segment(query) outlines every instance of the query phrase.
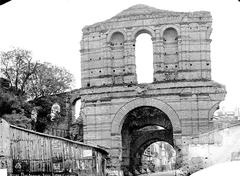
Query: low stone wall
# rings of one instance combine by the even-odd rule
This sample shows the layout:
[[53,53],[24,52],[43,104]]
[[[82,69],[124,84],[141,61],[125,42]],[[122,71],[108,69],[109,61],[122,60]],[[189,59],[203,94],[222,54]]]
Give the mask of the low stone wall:
[[208,133],[202,134],[197,137],[187,138],[184,139],[185,143],[184,149],[187,150],[188,156],[187,160],[185,160],[186,164],[186,169],[190,170],[190,172],[194,172],[198,170],[215,164],[237,160],[240,160],[240,122],[230,125],[225,128],[221,129],[217,129]]

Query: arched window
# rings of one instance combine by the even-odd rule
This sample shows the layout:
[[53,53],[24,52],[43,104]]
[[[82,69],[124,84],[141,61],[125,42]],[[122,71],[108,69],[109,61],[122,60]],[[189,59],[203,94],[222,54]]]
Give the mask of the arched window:
[[75,100],[72,106],[72,120],[74,121],[80,117],[81,105],[81,99],[77,99],[76,102]]
[[166,65],[170,64],[169,65],[168,67],[165,68],[173,69],[177,68],[172,64],[176,64],[178,60],[178,38],[177,31],[173,28],[168,28],[164,31],[163,35],[164,51],[164,61]]
[[119,75],[124,74],[117,68],[122,67],[124,67],[124,62],[125,64],[123,57],[124,59],[124,35],[120,32],[116,32],[114,33],[113,33],[110,40],[111,54],[111,61],[112,69],[110,70],[108,70],[110,75],[112,75],[113,79],[113,84],[122,84],[123,82],[123,77]]
[[51,108],[51,112],[50,117],[51,115],[51,121],[55,121],[53,120],[56,119],[58,117],[58,113],[60,113],[61,109],[59,104],[58,103],[54,103]]
[[136,66],[136,70],[138,83],[152,83],[153,81],[153,49],[151,37],[150,35],[146,33],[143,33],[136,37],[135,52],[136,60],[135,58]]
[[124,35],[123,34],[119,32],[116,32],[112,34],[110,42],[111,42],[110,45],[113,46],[117,47],[118,46],[123,46],[124,40]]

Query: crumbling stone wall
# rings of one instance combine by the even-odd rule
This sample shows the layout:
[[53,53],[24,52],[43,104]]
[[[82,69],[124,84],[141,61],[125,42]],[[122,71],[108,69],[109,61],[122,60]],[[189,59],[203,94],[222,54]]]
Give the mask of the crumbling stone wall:
[[[67,93],[63,93],[44,97],[39,98],[33,101],[32,102],[33,106],[36,110],[37,114],[37,119],[35,123],[33,125],[33,130],[34,130],[57,136],[64,137],[74,140],[79,141],[83,141],[83,124],[82,119],[75,120],[73,119],[74,113],[74,104],[72,104],[71,99],[71,92],[65,92]],[[59,105],[60,111],[61,112],[57,112],[55,118],[51,117],[51,113],[52,106],[55,104]]]
[[82,87],[88,87],[110,85],[137,84],[137,80],[135,60],[135,44],[137,36],[143,33],[148,33],[152,38],[154,56],[153,60],[154,74],[154,82],[193,80],[211,80],[210,44],[211,42],[210,36],[212,29],[211,27],[212,21],[211,13],[203,11],[190,13],[182,12],[175,12],[157,9],[142,5],[137,5],[123,11],[109,20],[83,28],[83,37],[81,42],[82,78]]
[[[210,39],[212,19],[211,14],[205,11],[193,12],[176,12],[161,10],[151,7],[143,5],[135,5],[125,10],[108,20],[91,25],[83,28],[83,35],[81,43],[81,58],[82,88],[72,92],[71,103],[76,99],[81,98],[82,103],[84,141],[108,147],[111,156],[110,167],[120,171],[122,159],[122,138],[121,134],[122,126],[126,119],[129,111],[142,106],[149,106],[157,108],[164,112],[171,121],[173,128],[174,145],[178,147],[181,154],[181,158],[188,160],[188,145],[184,139],[189,136],[195,136],[212,129],[211,119],[214,112],[226,94],[225,87],[211,80]],[[146,33],[152,36],[153,50],[153,67],[154,71],[153,75],[154,79],[152,83],[146,84],[138,84],[137,80],[135,59],[135,43],[137,36],[142,33]]]

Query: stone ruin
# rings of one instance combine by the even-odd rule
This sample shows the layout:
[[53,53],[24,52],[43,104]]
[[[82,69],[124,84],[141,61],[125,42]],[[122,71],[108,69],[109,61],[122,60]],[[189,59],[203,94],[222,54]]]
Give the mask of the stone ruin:
[[[212,30],[212,17],[210,13],[205,11],[191,12],[176,12],[158,9],[144,5],[135,5],[121,12],[108,20],[84,27],[81,43],[81,77],[82,87],[69,93],[69,100],[67,105],[70,110],[68,116],[73,117],[75,103],[78,99],[82,102],[81,115],[83,122],[83,134],[84,142],[97,144],[106,148],[110,154],[108,168],[116,173],[124,172],[125,174],[138,172],[141,165],[140,157],[149,145],[157,141],[164,141],[173,146],[177,153],[178,167],[182,167],[184,163],[188,161],[188,146],[194,142],[190,139],[213,129],[212,117],[226,93],[225,87],[211,79],[210,37]],[[135,42],[138,36],[144,33],[149,34],[152,40],[153,54],[153,79],[151,83],[145,84],[138,83],[136,71]],[[141,129],[150,126],[161,126],[163,130],[154,130],[141,132]],[[208,144],[208,139],[201,142]]]

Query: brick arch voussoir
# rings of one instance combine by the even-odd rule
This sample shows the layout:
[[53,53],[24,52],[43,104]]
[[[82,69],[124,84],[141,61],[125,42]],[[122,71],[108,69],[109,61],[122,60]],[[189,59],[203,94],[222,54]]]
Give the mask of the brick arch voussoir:
[[218,103],[214,104],[211,108],[208,113],[208,115],[209,121],[212,117],[213,119],[214,112],[218,110],[219,108],[219,106],[221,102],[220,100]]
[[173,127],[173,133],[181,133],[181,124],[178,116],[174,109],[169,105],[166,103],[161,101],[161,100],[150,98],[137,98],[127,103],[120,108],[115,115],[112,121],[111,133],[114,134],[119,134],[120,136],[121,132],[122,126],[126,118],[127,113],[134,109],[138,107],[145,106],[151,106],[159,109],[165,113],[167,115],[171,122]]
[[131,152],[133,156],[134,155],[137,153],[141,153],[140,154],[150,145],[155,142],[161,141],[166,142],[172,146],[173,147],[174,147],[173,138],[169,132],[170,131],[164,130],[159,130],[161,131],[156,131],[143,136],[144,137],[138,137],[132,144],[133,147],[131,148],[132,150]]
[[163,34],[166,29],[171,28],[175,29],[177,32],[178,37],[180,34],[180,28],[178,26],[174,25],[170,24],[172,25],[168,25],[162,26],[162,28],[160,30],[160,37],[163,37]]
[[139,34],[140,33],[146,33],[150,35],[152,37],[150,38],[155,38],[156,36],[156,35],[153,29],[149,27],[140,27],[135,30],[133,32],[131,36],[131,40],[134,41],[135,41]]
[[127,35],[126,32],[122,29],[117,29],[110,31],[108,34],[107,38],[107,42],[110,42],[112,37],[115,33],[121,33],[124,37],[124,41],[128,40],[127,39]]

